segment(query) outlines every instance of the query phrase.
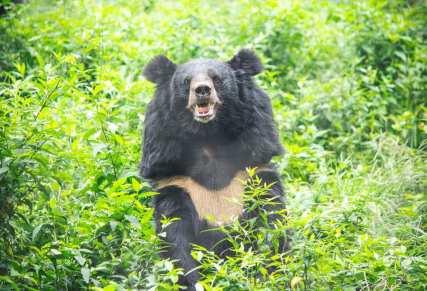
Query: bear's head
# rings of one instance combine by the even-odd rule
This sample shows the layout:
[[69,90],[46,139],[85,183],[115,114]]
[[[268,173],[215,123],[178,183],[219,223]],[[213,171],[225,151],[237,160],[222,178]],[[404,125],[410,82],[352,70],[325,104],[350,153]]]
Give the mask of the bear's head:
[[169,104],[169,110],[174,112],[174,116],[183,119],[187,122],[198,123],[197,127],[204,126],[201,124],[210,124],[222,119],[226,115],[240,116],[239,111],[245,111],[247,107],[244,98],[240,84],[249,81],[252,76],[254,76],[262,71],[262,65],[258,57],[251,50],[243,49],[236,54],[231,60],[225,62],[209,59],[196,59],[183,64],[177,65],[163,55],[159,55],[149,62],[145,68],[143,74],[147,80],[155,83],[158,89],[163,88],[167,93],[161,101]]
[[156,57],[147,64],[143,73],[146,79],[156,84],[155,96],[146,109],[144,127],[143,158],[141,164],[141,175],[147,178],[167,176],[176,172],[176,169],[182,169],[193,158],[192,153],[198,149],[209,148],[221,149],[221,154],[229,160],[227,163],[242,169],[248,166],[256,166],[268,163],[273,156],[281,154],[282,150],[274,122],[270,99],[266,93],[256,85],[252,78],[263,70],[261,62],[252,51],[243,49],[227,62],[209,59],[197,59],[178,65],[162,55]]

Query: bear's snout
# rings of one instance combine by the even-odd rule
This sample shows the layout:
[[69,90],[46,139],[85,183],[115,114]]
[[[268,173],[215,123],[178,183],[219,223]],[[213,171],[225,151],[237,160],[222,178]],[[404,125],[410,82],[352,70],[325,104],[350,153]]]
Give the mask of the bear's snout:
[[213,119],[216,114],[217,106],[221,104],[216,91],[212,78],[206,73],[199,73],[194,75],[191,80],[187,107],[193,114],[194,119],[199,122],[206,123]]
[[198,85],[195,89],[195,93],[197,98],[200,99],[206,99],[208,98],[211,92],[211,87],[209,85],[205,84],[200,84],[202,85]]

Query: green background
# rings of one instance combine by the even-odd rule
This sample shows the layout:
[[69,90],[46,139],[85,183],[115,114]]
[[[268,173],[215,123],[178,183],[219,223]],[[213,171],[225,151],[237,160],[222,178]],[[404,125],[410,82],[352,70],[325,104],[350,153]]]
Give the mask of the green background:
[[[177,290],[176,281],[180,270],[173,268],[172,262],[158,258],[159,241],[154,232],[149,198],[155,193],[137,176],[144,112],[155,87],[141,77],[142,68],[155,54],[163,53],[179,64],[197,56],[228,60],[241,48],[252,48],[265,63],[265,70],[256,81],[271,97],[281,140],[287,151],[286,156],[275,159],[286,187],[289,214],[286,221],[274,229],[241,230],[242,235],[232,238],[237,256],[225,261],[202,249],[194,250],[204,275],[199,287],[208,290],[388,290],[405,289],[422,290],[427,288],[426,115],[427,5],[422,1],[87,1],[33,1],[17,6],[11,4],[0,18],[0,289],[49,290],[109,290],[142,289]],[[293,232],[292,250],[287,255],[272,253],[266,248],[244,251],[239,243],[254,240],[261,242],[288,228]],[[262,190],[263,184],[249,190],[251,196]],[[270,276],[267,272],[269,265],[277,268]]]

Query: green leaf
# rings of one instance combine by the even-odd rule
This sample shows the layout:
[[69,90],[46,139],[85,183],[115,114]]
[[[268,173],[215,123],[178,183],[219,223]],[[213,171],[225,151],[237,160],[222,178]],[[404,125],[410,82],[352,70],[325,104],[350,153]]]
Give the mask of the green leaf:
[[90,269],[86,267],[82,267],[81,270],[81,272],[84,282],[89,283],[90,279],[91,273]]

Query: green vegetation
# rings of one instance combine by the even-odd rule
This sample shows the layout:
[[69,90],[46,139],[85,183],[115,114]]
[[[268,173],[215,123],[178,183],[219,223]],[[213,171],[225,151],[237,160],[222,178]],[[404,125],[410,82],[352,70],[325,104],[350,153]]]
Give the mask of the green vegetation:
[[[276,119],[287,155],[276,160],[287,188],[289,216],[276,230],[263,229],[252,232],[241,225],[241,235],[231,237],[237,255],[224,262],[200,247],[193,252],[205,274],[201,284],[207,290],[274,290],[295,289],[374,290],[427,289],[427,166],[426,159],[427,115],[427,7],[423,1],[215,1],[47,1],[35,0],[11,7],[0,19],[0,289],[49,290],[110,290],[141,289],[178,290],[174,285],[180,270],[158,257],[159,241],[154,232],[150,197],[156,194],[137,175],[144,110],[154,91],[153,85],[141,78],[142,67],[154,54],[165,53],[178,63],[194,57],[211,57],[227,60],[241,47],[253,48],[261,57],[267,68],[257,81],[271,95]],[[292,228],[293,242],[290,254],[271,254],[268,250],[242,251],[240,241],[263,239]],[[247,195],[254,196],[265,188],[254,179]],[[265,269],[275,265],[275,271],[270,276]]]

